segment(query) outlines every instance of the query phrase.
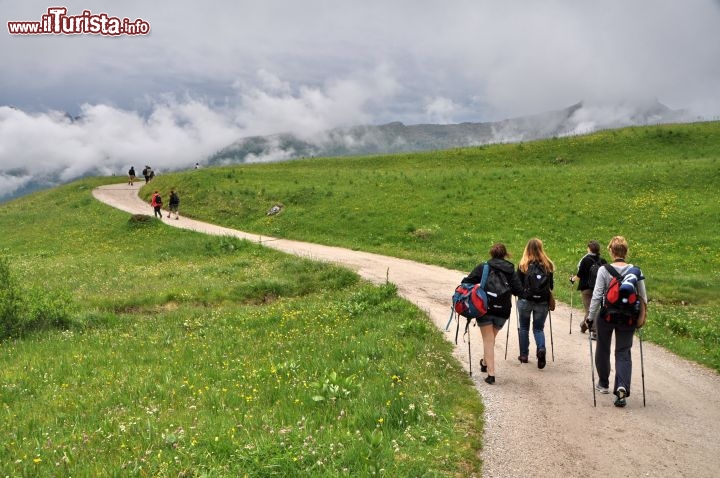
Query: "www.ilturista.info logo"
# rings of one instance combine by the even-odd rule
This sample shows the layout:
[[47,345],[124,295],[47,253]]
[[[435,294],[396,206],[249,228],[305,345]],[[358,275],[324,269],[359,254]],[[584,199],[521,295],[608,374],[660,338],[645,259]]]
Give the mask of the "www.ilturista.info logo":
[[47,14],[43,14],[41,21],[7,21],[9,34],[17,35],[64,34],[91,34],[117,36],[122,35],[147,35],[150,31],[150,24],[139,18],[132,21],[127,18],[121,18],[110,16],[105,13],[94,14],[89,10],[85,10],[79,15],[67,15],[67,7],[51,7],[47,9]]

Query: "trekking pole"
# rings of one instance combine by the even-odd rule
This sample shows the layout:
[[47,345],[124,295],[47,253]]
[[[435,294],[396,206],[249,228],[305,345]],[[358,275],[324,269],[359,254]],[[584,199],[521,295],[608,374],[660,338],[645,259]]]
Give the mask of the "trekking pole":
[[471,333],[469,328],[470,324],[470,320],[468,320],[466,327],[466,331],[468,338],[468,351],[469,369],[469,373],[471,377],[472,375],[472,369],[471,348]]
[[519,347],[519,351],[521,354],[520,349],[520,342],[521,344],[520,335],[520,329],[519,314],[519,310],[520,309],[516,308],[517,330],[518,341]]
[[573,299],[574,291],[573,284],[571,281],[570,305],[570,325],[569,334],[572,334],[572,330],[573,312]]
[[588,338],[590,350],[591,373],[592,387],[594,407],[596,407],[596,393],[595,389],[594,368],[593,352],[592,345],[592,340],[590,336],[590,334],[588,334]]
[[[510,325],[511,319],[509,316],[508,320],[507,329],[506,343],[505,354],[505,360],[507,360],[508,345],[509,341]],[[517,312],[517,302],[516,300],[515,304],[516,314]]]
[[451,313],[445,329],[446,332],[449,331],[449,326],[450,326],[455,314],[455,312],[453,306],[451,306]]
[[642,385],[643,391],[643,405],[645,408],[646,404],[645,386],[644,367],[643,357],[642,336],[642,329],[639,329],[638,332],[640,346],[641,368]]
[[551,348],[552,360],[554,363],[554,346],[553,342],[552,323],[552,318],[551,311],[548,310],[550,327]]

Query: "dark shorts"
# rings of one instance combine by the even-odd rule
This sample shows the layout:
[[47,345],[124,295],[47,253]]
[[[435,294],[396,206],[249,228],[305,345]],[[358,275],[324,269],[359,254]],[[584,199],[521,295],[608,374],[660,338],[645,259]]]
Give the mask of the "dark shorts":
[[480,326],[492,324],[496,329],[502,329],[504,325],[508,319],[487,314],[479,319],[476,319],[477,326]]

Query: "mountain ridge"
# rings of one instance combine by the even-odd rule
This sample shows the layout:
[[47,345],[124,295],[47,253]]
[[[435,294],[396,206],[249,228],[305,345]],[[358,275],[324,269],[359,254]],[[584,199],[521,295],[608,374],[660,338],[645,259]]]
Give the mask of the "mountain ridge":
[[209,157],[207,161],[208,165],[221,165],[237,163],[271,161],[320,156],[343,156],[392,153],[448,149],[498,143],[530,141],[552,137],[589,133],[597,130],[649,124],[689,121],[689,115],[683,110],[673,110],[658,101],[643,105],[623,105],[612,107],[587,106],[581,101],[563,109],[491,122],[467,122],[451,124],[424,124],[406,125],[400,121],[377,125],[362,125],[331,129],[308,137],[303,137],[290,133],[282,133],[264,136],[253,136],[241,138]]

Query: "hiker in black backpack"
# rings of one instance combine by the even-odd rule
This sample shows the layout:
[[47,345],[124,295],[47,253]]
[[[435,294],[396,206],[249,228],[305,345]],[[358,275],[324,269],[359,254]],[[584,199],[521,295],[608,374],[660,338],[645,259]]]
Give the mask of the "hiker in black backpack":
[[[577,289],[581,292],[582,301],[585,312],[584,319],[580,326],[581,333],[585,333],[589,328],[588,315],[590,303],[598,272],[602,265],[608,262],[600,256],[600,246],[599,242],[595,240],[590,240],[587,245],[587,254],[578,262],[577,273],[569,278],[572,284],[579,280]],[[591,329],[591,338],[596,339],[596,329],[594,325]]]
[[[522,291],[522,285],[514,269],[514,265],[506,259],[509,255],[505,245],[501,243],[496,243],[491,248],[489,252],[491,259],[486,262],[490,268],[485,288],[488,300],[488,308],[487,313],[475,321],[480,328],[483,344],[483,357],[480,361],[481,372],[489,374],[484,380],[489,384],[495,384],[495,360],[494,356],[495,338],[510,316],[512,305],[512,295],[519,295]],[[481,263],[475,267],[471,273],[463,279],[462,283],[479,284],[481,280],[485,263]]]
[[177,221],[179,218],[179,212],[178,214],[180,199],[178,194],[173,187],[170,192],[169,203],[169,211],[167,216],[169,219],[174,211],[176,217],[175,218]]
[[553,277],[554,265],[544,251],[542,240],[533,237],[527,244],[517,270],[519,278],[523,286],[523,291],[517,303],[518,310],[520,354],[518,358],[521,363],[528,363],[530,318],[532,314],[532,322],[533,334],[536,345],[537,367],[543,369],[546,364],[546,353],[544,329],[545,321],[548,315],[549,308],[548,303],[551,291],[554,285]]
[[[589,310],[588,320],[596,323],[598,336],[594,362],[598,373],[598,381],[594,388],[602,393],[609,394],[610,352],[613,331],[615,335],[615,378],[613,392],[616,397],[614,404],[618,407],[624,407],[631,391],[632,358],[631,351],[635,329],[645,325],[647,300],[644,278],[639,268],[625,262],[629,245],[623,236],[614,236],[607,247],[614,262],[605,265],[599,270]],[[626,287],[630,289],[628,296],[620,297]]]

